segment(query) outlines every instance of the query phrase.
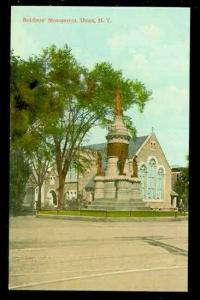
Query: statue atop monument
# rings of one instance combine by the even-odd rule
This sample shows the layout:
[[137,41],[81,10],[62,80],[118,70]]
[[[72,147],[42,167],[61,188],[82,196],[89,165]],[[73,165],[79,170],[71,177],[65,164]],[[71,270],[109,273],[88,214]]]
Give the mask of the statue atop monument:
[[117,89],[115,95],[115,100],[114,115],[117,116],[122,116],[122,112],[121,101],[121,94],[119,89]]
[[133,173],[131,177],[138,177],[138,166],[137,159],[137,155],[135,155],[132,162]]
[[126,173],[124,173],[124,168],[126,160],[127,159],[121,156],[118,158],[117,167],[118,165],[119,175],[124,175],[125,177]]

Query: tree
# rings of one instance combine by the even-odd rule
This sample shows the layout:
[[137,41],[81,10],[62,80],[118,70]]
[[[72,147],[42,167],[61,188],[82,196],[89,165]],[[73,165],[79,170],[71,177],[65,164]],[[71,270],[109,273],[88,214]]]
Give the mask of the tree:
[[179,202],[181,198],[183,200],[184,208],[188,209],[188,199],[189,181],[189,156],[187,156],[187,159],[188,163],[187,167],[181,168],[179,179],[175,184],[175,190],[179,195]]
[[20,149],[11,149],[10,154],[10,199],[9,203],[10,213],[14,215],[16,215],[21,212],[24,197],[25,195],[25,187],[31,172],[28,161],[26,159],[23,153]]
[[30,179],[35,187],[38,187],[38,192],[37,207],[41,209],[41,192],[42,186],[48,174],[49,169],[52,168],[53,163],[53,151],[52,146],[48,139],[48,135],[46,137],[40,124],[32,124],[29,128],[24,134],[17,138],[17,139],[14,143],[15,147],[19,147],[23,152],[26,159],[29,164],[31,172]]
[[37,208],[41,208],[41,192],[42,186],[48,174],[48,172],[51,168],[53,164],[51,156],[51,154],[45,146],[45,145],[40,144],[39,148],[36,150],[32,151],[31,155],[29,155],[28,161],[32,172],[31,173],[31,178],[36,188],[37,187],[38,187],[38,191]]
[[46,106],[49,103],[46,91],[45,92],[46,87],[44,83],[43,72],[43,67],[39,59],[31,58],[27,61],[20,59],[20,57],[15,56],[13,52],[11,52],[11,58],[10,87],[10,138],[12,145],[25,134],[26,134],[29,127],[34,124],[36,125],[41,116],[42,111],[45,110]]
[[[26,161],[30,168],[30,178],[32,178],[35,186],[39,189],[37,202],[40,208],[41,204],[41,188],[47,173],[47,171],[52,161],[52,156],[50,157],[52,151],[50,150],[51,144],[47,142],[47,138],[42,133],[41,127],[42,123],[42,115],[45,119],[46,116],[44,112],[48,112],[49,108],[51,104],[48,97],[48,92],[49,88],[45,82],[44,71],[44,66],[38,58],[34,57],[26,61],[15,56],[13,52],[11,52],[11,68],[10,89],[11,93],[10,98],[10,140],[11,148],[20,150],[21,154],[25,157]],[[24,164],[18,164],[15,170],[16,172],[15,177],[20,177],[23,172]],[[9,179],[12,186],[14,177]],[[15,159],[10,166],[12,170]],[[14,198],[21,198],[20,194]]]
[[[143,84],[137,80],[125,79],[120,70],[114,70],[111,64],[105,62],[96,64],[92,70],[90,71],[79,64],[72,55],[70,47],[66,46],[62,49],[57,49],[54,45],[43,50],[42,54],[38,57],[31,58],[25,65],[34,66],[32,73],[38,68],[39,74],[35,74],[37,82],[37,86],[31,90],[28,103],[32,105],[32,99],[36,99],[38,94],[42,103],[35,106],[36,115],[30,114],[29,120],[35,120],[36,127],[41,129],[53,147],[53,152],[55,159],[59,181],[58,194],[58,206],[62,206],[65,179],[70,166],[74,159],[80,146],[87,137],[89,130],[96,125],[106,126],[112,121],[113,113],[114,100],[118,92],[121,92],[122,102],[122,108],[124,112],[131,107],[131,105],[136,104],[142,112],[146,102],[150,99],[151,92],[147,90]],[[133,135],[136,131],[130,117],[124,115],[123,118]],[[26,94],[20,97],[26,100]]]

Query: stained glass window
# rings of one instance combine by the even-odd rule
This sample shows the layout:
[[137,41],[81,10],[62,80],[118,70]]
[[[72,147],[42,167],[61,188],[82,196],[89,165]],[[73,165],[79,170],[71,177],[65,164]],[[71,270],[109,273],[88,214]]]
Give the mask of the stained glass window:
[[141,181],[141,188],[143,199],[146,197],[146,181],[147,169],[145,165],[144,164],[140,167],[139,172],[139,178]]
[[71,167],[70,167],[67,175],[67,179],[70,181],[76,181],[77,179],[77,174],[75,169]]
[[162,168],[159,168],[159,169],[157,173],[157,188],[156,192],[157,196],[157,199],[163,199],[164,197],[163,185],[164,181],[164,172]]
[[156,163],[155,159],[151,159],[148,164],[147,171],[147,198],[154,199],[156,198]]

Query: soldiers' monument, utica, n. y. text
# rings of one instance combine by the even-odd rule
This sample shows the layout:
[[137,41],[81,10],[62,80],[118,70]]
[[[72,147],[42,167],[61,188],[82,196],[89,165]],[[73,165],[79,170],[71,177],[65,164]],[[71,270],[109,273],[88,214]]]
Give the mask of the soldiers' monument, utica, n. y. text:
[[106,137],[107,141],[107,165],[105,171],[101,170],[101,158],[98,154],[97,172],[95,178],[94,202],[90,205],[90,209],[125,210],[142,210],[149,209],[145,206],[145,202],[142,200],[141,189],[141,183],[137,175],[137,162],[135,157],[133,161],[128,158],[128,153],[129,141],[131,137],[126,126],[123,124],[122,115],[121,95],[118,89],[115,96],[114,119],[112,125],[108,128],[108,133]]

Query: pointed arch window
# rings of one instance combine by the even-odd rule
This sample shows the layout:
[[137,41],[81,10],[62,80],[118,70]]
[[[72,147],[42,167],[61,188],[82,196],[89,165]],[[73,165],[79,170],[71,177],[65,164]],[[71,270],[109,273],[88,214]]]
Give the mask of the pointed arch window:
[[141,181],[141,188],[143,199],[146,197],[146,180],[147,172],[147,168],[144,164],[142,165],[141,166],[139,170],[139,178]]
[[75,169],[75,168],[70,166],[70,167],[67,174],[67,179],[70,181],[76,181],[77,179],[77,173]]
[[164,172],[162,168],[159,168],[157,174],[157,184],[156,195],[157,193],[156,198],[159,199],[163,199],[164,197]]
[[156,163],[155,159],[151,159],[148,164],[147,175],[147,198],[151,199],[155,199],[156,197]]

